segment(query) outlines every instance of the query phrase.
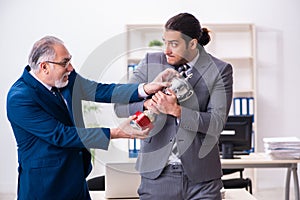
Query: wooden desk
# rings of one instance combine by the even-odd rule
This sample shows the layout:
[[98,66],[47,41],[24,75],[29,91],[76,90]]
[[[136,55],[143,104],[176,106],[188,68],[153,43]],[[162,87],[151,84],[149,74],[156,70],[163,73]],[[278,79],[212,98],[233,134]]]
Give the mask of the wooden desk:
[[[242,200],[240,199],[247,200],[257,200],[251,194],[244,189],[226,189],[225,192],[225,199],[223,200]],[[90,191],[90,193],[92,200],[106,200],[105,196],[104,198],[105,192],[103,191]],[[139,200],[137,199],[121,199],[124,200]]]
[[226,169],[231,168],[287,168],[286,182],[285,187],[285,200],[289,200],[290,187],[290,183],[291,173],[293,173],[294,184],[295,190],[295,198],[296,200],[300,200],[299,195],[299,184],[297,172],[297,164],[300,163],[300,160],[274,160],[270,158],[264,153],[252,153],[252,154],[244,156],[240,156],[239,155],[240,159],[221,159],[222,167],[222,168]]

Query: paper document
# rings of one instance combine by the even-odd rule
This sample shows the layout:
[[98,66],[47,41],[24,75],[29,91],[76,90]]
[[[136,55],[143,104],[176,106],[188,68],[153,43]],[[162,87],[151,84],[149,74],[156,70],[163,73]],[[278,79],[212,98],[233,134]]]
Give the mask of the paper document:
[[296,137],[274,137],[272,138],[265,138],[263,139],[265,151],[268,155],[274,159],[300,159],[300,139]]

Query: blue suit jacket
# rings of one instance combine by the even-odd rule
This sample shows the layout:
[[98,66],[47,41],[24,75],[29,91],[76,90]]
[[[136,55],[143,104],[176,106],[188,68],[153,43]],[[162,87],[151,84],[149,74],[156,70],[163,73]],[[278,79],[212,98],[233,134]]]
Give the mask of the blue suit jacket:
[[14,83],[9,92],[7,98],[7,115],[12,127],[18,146],[19,177],[18,192],[18,199],[49,199],[53,200],[78,199],[90,199],[87,186],[85,179],[91,170],[91,156],[89,152],[86,148],[94,148],[107,149],[109,144],[110,136],[110,130],[106,128],[91,128],[85,129],[82,118],[81,105],[81,100],[95,101],[100,102],[125,102],[138,101],[137,84],[126,85],[118,84],[101,84],[83,78],[74,71],[70,74],[68,85],[61,90],[62,94],[67,101],[67,105],[60,101],[45,87],[29,73],[31,67],[27,66],[24,71],[23,75]]

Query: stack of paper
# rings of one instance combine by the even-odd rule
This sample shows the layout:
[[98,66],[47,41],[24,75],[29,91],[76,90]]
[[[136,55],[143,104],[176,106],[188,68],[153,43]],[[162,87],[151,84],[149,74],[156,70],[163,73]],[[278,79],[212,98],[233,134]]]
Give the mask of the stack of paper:
[[265,152],[274,159],[300,159],[300,139],[296,137],[275,137],[273,138],[264,138],[263,140],[264,142]]

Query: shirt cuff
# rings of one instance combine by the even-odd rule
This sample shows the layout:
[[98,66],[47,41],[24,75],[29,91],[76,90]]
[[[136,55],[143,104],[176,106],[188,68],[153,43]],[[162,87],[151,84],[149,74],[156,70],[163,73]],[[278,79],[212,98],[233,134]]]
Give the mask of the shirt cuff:
[[148,97],[148,96],[144,90],[143,87],[145,84],[146,83],[141,83],[143,84],[139,84],[138,89],[138,94],[140,98],[144,98]]

